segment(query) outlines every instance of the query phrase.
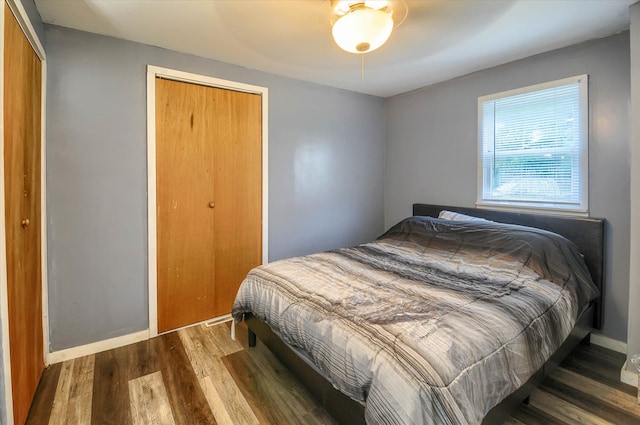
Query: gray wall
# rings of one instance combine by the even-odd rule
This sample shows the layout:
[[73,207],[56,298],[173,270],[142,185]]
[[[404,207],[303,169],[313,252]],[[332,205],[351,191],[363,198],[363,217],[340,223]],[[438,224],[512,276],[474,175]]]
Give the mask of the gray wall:
[[477,100],[479,96],[580,74],[589,74],[590,141],[589,150],[589,199],[591,216],[607,218],[607,240],[604,336],[626,342],[628,310],[629,280],[629,196],[630,179],[629,162],[629,117],[630,85],[629,32],[618,35],[577,45],[518,61],[388,99],[387,104],[387,153],[385,191],[385,223],[386,227],[411,214],[411,204],[415,202],[437,203],[473,207],[476,201],[477,161]]
[[52,352],[143,330],[148,328],[146,144],[146,65],[149,64],[267,87],[269,92],[269,258],[273,260],[368,241],[383,232],[383,210],[385,138],[385,107],[382,99],[281,77],[149,46],[45,24],[46,51],[48,56],[47,131],[47,202],[50,335]]
[[[631,206],[630,210],[631,218],[630,274],[628,340],[628,361],[633,354],[640,354],[640,307],[640,250],[640,3],[636,3],[630,7],[631,74],[631,115],[632,119],[631,144],[631,187],[630,192]],[[629,361],[628,365],[629,371],[634,369]]]

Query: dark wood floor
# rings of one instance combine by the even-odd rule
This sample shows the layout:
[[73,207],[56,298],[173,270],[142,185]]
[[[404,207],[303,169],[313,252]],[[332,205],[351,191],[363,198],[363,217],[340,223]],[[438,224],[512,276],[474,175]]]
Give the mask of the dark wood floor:
[[[32,425],[57,424],[117,425],[140,424],[169,425],[212,424],[237,425],[298,424],[311,425],[335,423],[307,392],[263,345],[250,349],[246,346],[246,326],[237,326],[237,341],[230,340],[230,323],[211,326],[197,326],[124,347],[54,365],[44,372],[26,424]],[[619,383],[619,373],[624,360],[624,355],[596,346],[581,346],[532,394],[530,404],[521,406],[506,423],[513,425],[640,424],[640,406],[636,402],[636,388]]]

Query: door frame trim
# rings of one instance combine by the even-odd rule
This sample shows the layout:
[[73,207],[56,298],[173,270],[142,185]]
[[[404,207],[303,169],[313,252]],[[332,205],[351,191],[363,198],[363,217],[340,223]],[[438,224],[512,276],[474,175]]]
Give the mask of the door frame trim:
[[[49,365],[48,283],[47,262],[46,186],[46,98],[47,64],[45,50],[22,4],[21,0],[5,0],[18,22],[22,30],[41,62],[42,70],[41,95],[41,189],[41,276],[42,300],[43,354],[45,366]],[[4,186],[4,83],[0,87],[0,134],[2,134],[2,144],[0,148],[0,312],[2,330],[1,339],[2,351],[3,383],[5,392],[4,407],[8,424],[14,424],[14,419],[9,337],[7,279]],[[0,82],[4,82],[4,5],[0,9]]]
[[148,285],[149,307],[149,337],[152,338],[158,335],[157,312],[157,265],[156,178],[156,139],[155,82],[157,76],[172,80],[261,95],[262,105],[262,264],[266,264],[268,260],[268,121],[268,88],[165,68],[151,65],[147,65],[147,195],[148,217]]

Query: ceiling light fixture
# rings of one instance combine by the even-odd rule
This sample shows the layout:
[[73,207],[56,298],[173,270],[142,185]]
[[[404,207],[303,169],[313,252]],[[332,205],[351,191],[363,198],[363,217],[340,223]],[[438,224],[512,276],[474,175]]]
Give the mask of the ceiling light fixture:
[[362,54],[374,51],[385,43],[391,35],[394,25],[389,1],[384,0],[358,1],[332,0],[331,4],[334,12],[338,17],[333,25],[332,32],[335,42],[344,50],[351,53]]

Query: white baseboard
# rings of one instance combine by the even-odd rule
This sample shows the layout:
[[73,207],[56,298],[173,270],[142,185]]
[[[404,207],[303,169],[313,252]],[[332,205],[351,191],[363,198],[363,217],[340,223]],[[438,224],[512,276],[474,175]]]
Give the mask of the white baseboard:
[[638,373],[636,373],[627,369],[627,362],[625,362],[621,370],[621,375],[620,379],[623,383],[636,387],[640,386],[639,385],[639,380]]
[[617,340],[604,336],[600,334],[596,334],[592,333],[590,337],[590,342],[595,345],[601,346],[626,355],[627,353],[627,344],[621,341]]
[[62,350],[48,353],[46,363],[48,364],[53,364],[108,350],[149,339],[150,335],[149,330],[142,331],[110,339]]

